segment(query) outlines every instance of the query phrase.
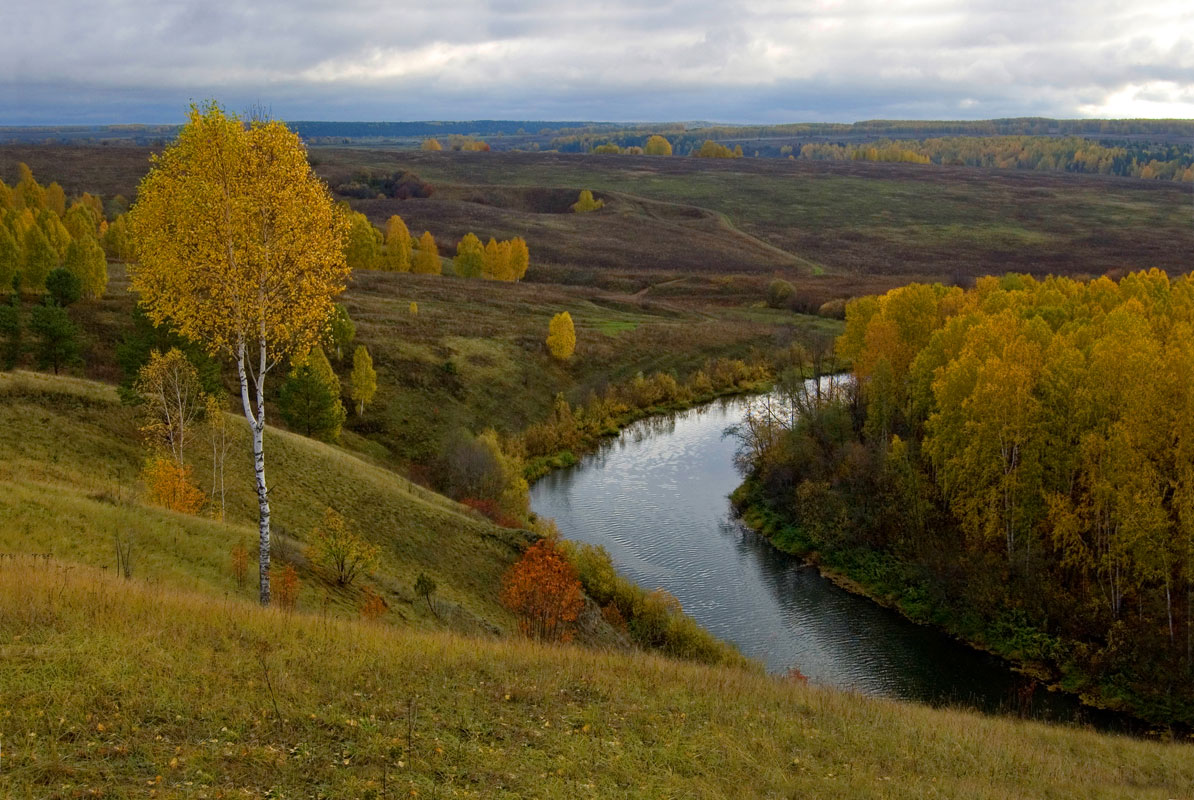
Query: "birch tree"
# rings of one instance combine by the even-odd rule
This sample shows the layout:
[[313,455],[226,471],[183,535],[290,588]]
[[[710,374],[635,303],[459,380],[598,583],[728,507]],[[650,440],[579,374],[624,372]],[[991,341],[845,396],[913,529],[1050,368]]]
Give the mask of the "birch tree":
[[168,322],[186,337],[235,361],[244,415],[250,428],[259,516],[259,592],[262,605],[270,603],[270,506],[265,470],[266,376],[294,352],[305,352],[317,343],[333,310],[333,299],[344,290],[349,273],[343,250],[348,227],[342,214],[337,213],[326,185],[313,174],[299,137],[278,121],[244,122],[212,103],[190,109],[189,120],[174,143],[152,159],[151,172],[142,180],[129,223],[139,262],[129,267],[130,284],[154,324]]

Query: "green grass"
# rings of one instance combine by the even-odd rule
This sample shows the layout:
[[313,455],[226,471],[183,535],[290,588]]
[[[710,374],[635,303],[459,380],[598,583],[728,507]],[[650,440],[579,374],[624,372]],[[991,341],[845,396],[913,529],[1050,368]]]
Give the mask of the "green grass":
[[[234,440],[227,464],[228,508],[225,522],[169,512],[143,503],[139,475],[145,456],[132,410],[119,405],[114,388],[84,380],[18,372],[0,374],[0,426],[21,435],[0,437],[0,553],[46,553],[64,560],[115,569],[115,536],[132,538],[135,576],[148,580],[253,598],[256,584],[238,590],[230,570],[230,550],[239,542],[255,553],[257,511],[245,420],[229,414],[228,426]],[[270,479],[274,529],[281,558],[298,566],[305,588],[300,602],[313,608],[328,604],[353,615],[361,599],[357,588],[346,590],[323,581],[303,555],[312,529],[331,506],[348,520],[352,528],[381,547],[381,561],[369,582],[390,604],[389,620],[399,624],[472,630],[509,630],[513,621],[497,601],[501,574],[519,555],[523,534],[494,526],[466,508],[344,450],[278,430],[267,430],[267,475]],[[416,596],[412,586],[421,571],[437,581],[438,617]],[[203,487],[210,487],[210,458],[198,441],[189,456]]]
[[738,669],[705,667],[654,657],[437,633],[399,631],[387,625],[257,609],[247,601],[217,598],[26,558],[0,560],[0,681],[6,703],[0,717],[5,756],[0,779],[13,800],[85,796],[185,798],[219,797],[750,798],[1129,798],[1144,800],[1183,797],[1194,781],[1190,747],[873,699],[795,684]]

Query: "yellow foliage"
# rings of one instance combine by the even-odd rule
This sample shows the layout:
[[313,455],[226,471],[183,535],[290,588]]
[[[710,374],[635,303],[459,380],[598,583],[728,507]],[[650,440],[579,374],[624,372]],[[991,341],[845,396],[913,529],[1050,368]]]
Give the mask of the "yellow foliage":
[[351,375],[351,397],[357,404],[358,415],[363,414],[366,406],[371,403],[377,389],[377,377],[370,354],[364,345],[359,345],[354,352],[353,361],[353,369]]
[[569,359],[575,350],[576,340],[574,325],[569,312],[565,311],[554,316],[550,322],[546,343],[551,354],[555,358],[562,361]]
[[583,213],[597,210],[604,207],[604,201],[599,199],[594,199],[591,190],[585,189],[580,192],[577,202],[571,206],[574,213]]
[[418,248],[414,254],[412,269],[413,273],[426,274],[442,274],[442,265],[435,240],[430,231],[425,231],[418,241]]
[[437,139],[433,138],[427,138],[422,142],[421,149],[425,151],[441,151],[444,149]]
[[412,257],[412,238],[406,225],[400,216],[395,214],[387,220],[384,239],[385,246],[382,259],[383,269],[395,272],[410,272]]
[[644,148],[645,155],[659,155],[670,156],[673,152],[670,142],[664,137],[657,134],[649,137]]
[[154,456],[147,461],[143,474],[143,480],[146,486],[150,502],[173,511],[189,514],[195,514],[201,509],[206,496],[202,490],[193,482],[191,465],[180,464],[171,458],[164,456]]
[[201,110],[194,106],[176,142],[152,159],[152,169],[142,182],[129,221],[140,263],[129,268],[130,281],[149,317],[157,324],[168,322],[181,333],[209,350],[243,358],[259,346],[265,350],[267,365],[315,344],[332,310],[332,299],[344,290],[349,272],[343,252],[347,223],[336,210],[325,184],[312,173],[300,138],[278,121],[246,125],[212,103]]

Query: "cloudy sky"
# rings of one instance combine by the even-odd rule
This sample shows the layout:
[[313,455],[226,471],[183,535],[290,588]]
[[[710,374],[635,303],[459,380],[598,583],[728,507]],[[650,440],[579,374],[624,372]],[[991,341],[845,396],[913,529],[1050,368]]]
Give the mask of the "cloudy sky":
[[609,0],[459,2],[455,0],[103,0],[4,0],[0,5],[0,124],[180,122],[188,102],[213,97],[236,111],[258,102],[283,119],[365,120],[508,119],[641,121],[702,120],[735,122],[836,121],[882,118],[956,119],[1030,115],[1194,118],[1194,0],[970,0],[695,0],[688,2]]

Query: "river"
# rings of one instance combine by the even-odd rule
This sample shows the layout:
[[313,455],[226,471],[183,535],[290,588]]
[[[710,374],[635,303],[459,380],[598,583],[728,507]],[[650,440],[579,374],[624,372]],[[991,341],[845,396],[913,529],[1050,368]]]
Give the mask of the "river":
[[1074,698],[1037,687],[996,658],[964,646],[936,630],[913,623],[867,599],[842,590],[799,559],[778,551],[736,519],[727,497],[742,480],[732,463],[737,441],[722,432],[742,419],[747,400],[735,397],[670,416],[641,420],[573,467],[551,473],[532,486],[531,503],[536,514],[555,518],[564,537],[606,547],[618,571],[647,589],[662,587],[677,597],[686,611],[707,629],[778,674],[794,666],[815,683],[877,696],[968,707],[990,712],[1026,713],[1040,719],[1108,725],[1106,716],[1082,707]]

